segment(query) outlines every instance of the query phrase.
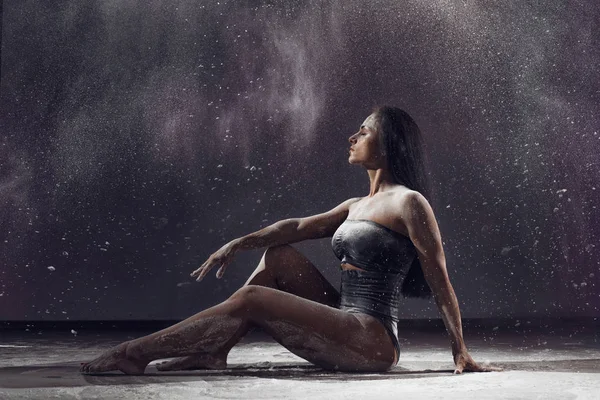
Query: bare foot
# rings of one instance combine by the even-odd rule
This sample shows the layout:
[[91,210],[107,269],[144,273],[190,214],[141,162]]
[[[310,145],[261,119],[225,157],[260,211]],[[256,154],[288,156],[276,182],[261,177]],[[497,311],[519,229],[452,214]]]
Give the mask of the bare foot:
[[227,365],[226,359],[227,355],[198,354],[196,355],[181,357],[168,361],[160,363],[156,365],[157,370],[162,371],[178,371],[185,370],[208,369],[225,369]]
[[119,370],[124,373],[130,375],[139,375],[144,373],[145,368],[149,362],[136,359],[126,354],[129,342],[124,342],[107,351],[100,356],[88,363],[84,363],[81,367],[79,371],[85,374],[90,374],[110,371],[115,370]]

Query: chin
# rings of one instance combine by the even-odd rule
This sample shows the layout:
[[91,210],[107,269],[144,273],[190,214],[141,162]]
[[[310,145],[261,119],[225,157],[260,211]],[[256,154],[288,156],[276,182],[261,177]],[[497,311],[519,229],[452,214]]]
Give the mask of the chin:
[[348,157],[348,162],[351,163],[355,164],[360,162],[360,159],[357,159],[355,155],[354,154],[350,154]]

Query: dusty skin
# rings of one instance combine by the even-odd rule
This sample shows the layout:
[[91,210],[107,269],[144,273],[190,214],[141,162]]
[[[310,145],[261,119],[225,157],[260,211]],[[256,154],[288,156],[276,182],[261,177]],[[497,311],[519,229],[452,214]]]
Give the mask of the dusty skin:
[[[439,231],[429,204],[406,187],[395,182],[386,159],[387,150],[383,147],[378,114],[374,113],[365,120],[358,131],[349,138],[351,146],[348,162],[366,167],[370,182],[370,191],[367,197],[349,199],[328,212],[307,218],[284,220],[242,238],[228,243],[216,252],[199,268],[191,274],[200,281],[214,266],[220,266],[216,275],[220,278],[238,250],[268,247],[258,266],[245,285],[225,301],[166,329],[119,345],[81,367],[82,373],[95,373],[116,370],[129,374],[141,374],[152,360],[180,357],[162,366],[163,370],[216,367],[225,363],[230,349],[253,327],[260,327],[291,352],[320,367],[343,371],[384,372],[395,366],[398,358],[391,338],[378,318],[360,312],[352,313],[338,309],[340,294],[305,257],[288,244],[296,241],[330,236],[346,218],[372,220],[410,238],[415,246],[423,272],[432,291],[451,339],[452,355],[456,365],[455,373],[466,371],[499,371],[499,368],[479,366],[469,355],[463,339],[458,303],[447,275]],[[402,110],[385,107],[379,112],[392,113],[397,118],[407,118]],[[341,268],[357,268],[348,264]],[[395,131],[387,134],[404,135]]]
[[[163,358],[180,357],[156,368],[167,370],[222,367],[229,351],[251,327],[258,326],[293,353],[317,365],[327,369],[354,371],[387,371],[394,362],[394,349],[385,329],[375,318],[365,315],[348,313],[333,307],[339,300],[339,294],[311,263],[291,246],[284,245],[268,249],[246,284],[226,301],[199,313],[173,326],[145,337],[122,343],[81,368],[82,373],[95,373],[118,370],[128,374],[141,374],[150,361]],[[289,268],[269,268],[269,265],[287,264]]]

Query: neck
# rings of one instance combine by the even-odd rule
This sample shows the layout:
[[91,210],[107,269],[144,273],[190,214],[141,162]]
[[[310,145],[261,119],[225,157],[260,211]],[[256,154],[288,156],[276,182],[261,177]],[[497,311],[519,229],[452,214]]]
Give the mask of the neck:
[[377,193],[386,191],[393,186],[397,186],[394,182],[391,174],[388,170],[381,168],[374,170],[369,169],[368,173],[370,180],[370,192],[368,197],[373,197]]

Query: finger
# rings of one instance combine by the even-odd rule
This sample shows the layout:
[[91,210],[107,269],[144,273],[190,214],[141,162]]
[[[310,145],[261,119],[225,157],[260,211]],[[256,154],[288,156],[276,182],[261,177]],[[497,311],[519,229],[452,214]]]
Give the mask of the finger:
[[488,369],[488,367],[485,367],[475,363],[472,363],[470,366],[470,367],[473,371],[480,372],[486,372]]
[[213,261],[209,258],[196,270],[191,274],[192,277],[197,276]]
[[484,367],[477,364],[472,364],[467,367],[467,370],[475,372],[488,372],[499,371],[503,369],[492,367]]
[[212,268],[213,267],[209,265],[202,270],[197,279],[197,281],[201,281],[208,273]]
[[196,277],[197,279],[195,280],[199,281],[203,279],[202,278],[206,275],[207,270],[209,267],[209,265],[204,265],[199,271]]
[[197,278],[200,274],[202,271],[204,267],[200,267],[191,274],[192,277]]
[[223,276],[224,272],[224,271],[226,267],[225,263],[221,263],[219,268],[216,274],[217,278],[219,278],[219,279]]
[[215,260],[213,259],[208,259],[203,266],[199,276],[200,277],[204,278],[210,271],[215,265]]
[[504,370],[503,368],[497,367],[484,367],[482,370],[485,372],[499,372]]
[[200,273],[204,267],[206,263],[203,263],[199,268],[193,271],[190,275],[191,277],[195,277],[200,274]]
[[222,263],[220,264],[219,263],[215,264],[215,261],[211,261],[204,269],[198,279],[198,281],[202,280],[215,266],[220,265],[222,265]]

